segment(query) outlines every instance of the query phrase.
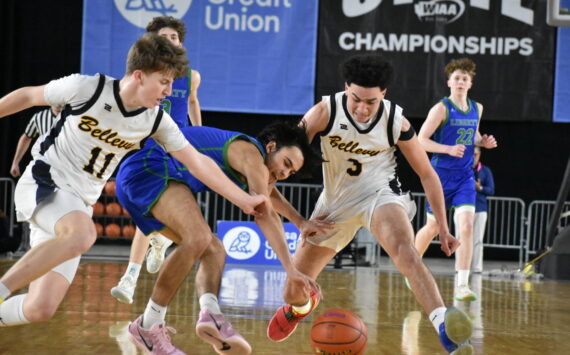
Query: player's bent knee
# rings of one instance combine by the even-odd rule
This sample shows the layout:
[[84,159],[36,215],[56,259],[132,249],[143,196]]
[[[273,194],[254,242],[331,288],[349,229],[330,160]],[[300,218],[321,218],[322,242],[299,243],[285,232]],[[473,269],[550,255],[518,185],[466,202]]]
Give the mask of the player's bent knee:
[[194,233],[194,231],[185,236],[183,236],[182,241],[178,244],[178,248],[186,248],[191,253],[197,256],[201,256],[208,248],[211,243],[212,239],[209,233],[204,235],[203,233]]
[[50,302],[48,299],[44,302],[39,302],[41,301],[34,302],[26,307],[26,315],[25,313],[26,319],[30,322],[43,322],[48,320],[52,318],[56,311],[59,306],[59,301],[58,303]]

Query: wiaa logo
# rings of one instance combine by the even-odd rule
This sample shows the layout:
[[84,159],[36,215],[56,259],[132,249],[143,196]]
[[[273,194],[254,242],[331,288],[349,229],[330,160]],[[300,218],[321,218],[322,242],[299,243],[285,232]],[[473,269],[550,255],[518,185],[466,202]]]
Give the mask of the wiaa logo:
[[433,0],[429,1],[420,1],[413,6],[416,14],[421,21],[432,22],[434,21],[439,22],[451,23],[458,19],[465,11],[465,5],[462,1],[456,0]]
[[136,26],[144,29],[153,18],[159,16],[171,16],[180,19],[185,15],[190,7],[192,0],[113,0],[116,7],[121,14],[127,21]]
[[[466,6],[466,0],[432,0],[418,1],[414,4],[415,0],[391,0],[392,6],[400,6],[413,5],[416,13],[420,20],[426,20],[441,21],[447,23],[457,20],[464,13]],[[534,10],[523,5],[521,1],[507,0],[500,0],[500,11],[501,15],[511,18],[531,26],[534,26]],[[382,4],[383,0],[342,0],[342,10],[344,15],[349,18],[356,17],[372,12]],[[491,0],[469,1],[470,8],[476,8],[487,11],[491,11]]]
[[226,232],[223,238],[223,244],[226,251],[229,256],[237,260],[243,260],[251,258],[258,252],[261,243],[259,235],[251,228],[241,226],[239,227],[235,227]]

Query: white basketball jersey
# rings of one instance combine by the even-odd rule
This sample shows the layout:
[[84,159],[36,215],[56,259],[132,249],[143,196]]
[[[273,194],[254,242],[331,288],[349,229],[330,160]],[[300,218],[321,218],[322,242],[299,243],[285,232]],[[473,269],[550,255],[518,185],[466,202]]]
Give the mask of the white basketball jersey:
[[[46,85],[44,92],[46,102],[50,105],[66,104],[70,107],[48,134],[44,136],[35,144],[32,152],[34,160],[30,164],[20,182],[28,187],[19,189],[28,198],[17,197],[17,207],[20,220],[30,218],[37,203],[59,188],[71,191],[89,205],[96,202],[105,183],[112,174],[120,161],[128,152],[141,148],[147,138],[151,136],[168,151],[177,151],[189,144],[169,115],[157,107],[150,109],[142,107],[133,111],[126,110],[119,95],[119,81],[103,75],[85,76],[75,74],[64,78],[52,81]],[[24,202],[25,198],[34,201]],[[37,189],[30,188],[35,184]]]
[[[377,115],[366,129],[359,128],[350,114],[347,105],[347,98],[344,92],[335,93],[333,103],[330,96],[322,98],[327,104],[331,115],[327,129],[321,133],[321,147],[324,159],[323,168],[324,191],[321,197],[325,199],[324,203],[332,208],[340,208],[340,206],[353,206],[363,201],[383,188],[390,187],[395,193],[399,194],[399,182],[396,175],[396,161],[394,144],[398,141],[403,120],[402,113],[402,108],[386,100],[382,101]],[[390,125],[392,130],[392,138],[387,134]],[[392,119],[389,119],[391,113]]]

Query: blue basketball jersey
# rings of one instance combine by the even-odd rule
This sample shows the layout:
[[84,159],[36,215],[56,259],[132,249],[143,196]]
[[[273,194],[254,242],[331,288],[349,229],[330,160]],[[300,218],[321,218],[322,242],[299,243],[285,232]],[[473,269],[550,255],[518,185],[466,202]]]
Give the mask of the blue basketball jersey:
[[[149,174],[165,179],[172,179],[186,183],[195,193],[210,190],[207,186],[190,174],[184,165],[168,154],[153,140],[149,139],[143,148],[126,159],[121,166],[117,178],[117,184],[121,184],[124,179],[130,183],[141,174]],[[259,142],[254,138],[239,132],[230,131],[209,127],[199,126],[195,127],[189,126],[180,129],[187,139],[197,150],[213,159],[226,175],[235,183],[243,189],[248,189],[239,173],[231,168],[227,159],[227,150],[230,143],[237,139],[248,140],[257,146],[261,154],[265,157],[265,151]]]
[[[116,191],[119,202],[130,214],[134,222],[145,235],[162,230],[166,225],[152,216],[151,209],[168,187],[171,180],[187,185],[195,193],[210,190],[207,186],[189,173],[187,169],[151,139],[149,139],[145,147],[124,160],[117,175]],[[204,126],[194,127],[181,128],[182,133],[197,150],[213,159],[229,179],[245,190],[249,187],[241,175],[230,167],[227,156],[229,144],[237,139],[249,141],[256,145],[261,155],[265,158],[265,151],[257,140],[242,133],[222,130]]]
[[459,169],[464,170],[470,170],[473,164],[474,146],[474,141],[478,126],[479,118],[478,106],[474,100],[468,99],[469,107],[468,111],[463,111],[456,106],[447,96],[440,101],[446,106],[446,119],[433,134],[432,138],[435,142],[446,145],[453,145],[460,144],[465,145],[466,149],[462,158],[453,157],[447,154],[435,153],[432,155],[431,162],[433,167],[455,170]]
[[163,110],[170,114],[170,115],[180,128],[189,126],[188,111],[188,98],[191,92],[191,69],[189,69],[187,75],[184,77],[176,79],[173,83],[172,88],[172,95],[167,97],[161,101],[160,105]]

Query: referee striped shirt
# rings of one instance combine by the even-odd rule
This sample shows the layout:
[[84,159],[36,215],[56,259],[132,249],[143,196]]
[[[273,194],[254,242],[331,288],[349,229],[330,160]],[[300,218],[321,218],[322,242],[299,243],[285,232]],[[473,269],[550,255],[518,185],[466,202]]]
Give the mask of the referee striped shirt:
[[33,115],[28,124],[25,130],[24,134],[28,137],[33,139],[46,133],[49,132],[55,121],[57,116],[53,114],[51,108],[50,108],[40,111]]

